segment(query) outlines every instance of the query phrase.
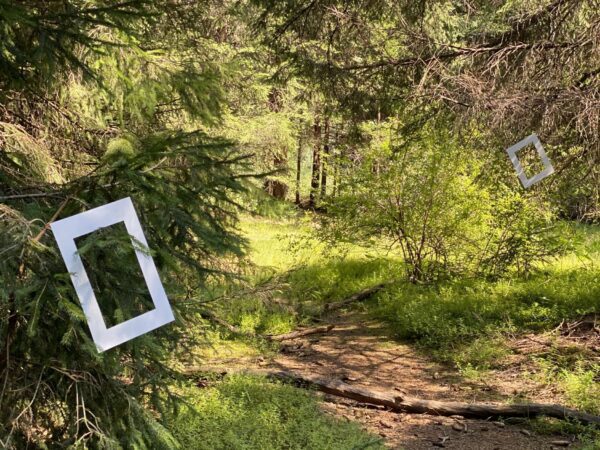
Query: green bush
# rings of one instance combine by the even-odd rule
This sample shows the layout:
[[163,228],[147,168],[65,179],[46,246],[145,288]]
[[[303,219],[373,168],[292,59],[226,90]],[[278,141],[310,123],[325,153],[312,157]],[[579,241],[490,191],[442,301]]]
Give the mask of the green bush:
[[502,332],[517,332],[550,330],[555,327],[564,319],[574,318],[600,310],[600,270],[592,266],[588,268],[567,268],[558,266],[526,279],[505,280],[493,282],[467,280],[443,283],[437,286],[419,286],[407,284],[398,285],[379,295],[376,316],[389,323],[398,337],[415,341],[430,351],[436,351],[441,358],[457,362],[458,355],[463,354],[462,363],[471,362],[478,365],[478,361],[469,361],[466,347],[481,338],[492,339]]
[[530,271],[534,262],[545,260],[561,252],[567,244],[553,228],[553,214],[547,203],[533,195],[509,188],[504,182],[486,179],[484,163],[477,159],[449,132],[430,124],[422,128],[418,139],[409,143],[397,142],[394,138],[374,146],[370,150],[340,186],[339,195],[330,201],[321,232],[323,239],[336,243],[342,241],[367,243],[382,239],[403,255],[408,279],[413,282],[433,281],[459,275],[480,275],[491,278],[497,278],[511,271],[526,273]]
[[593,414],[600,414],[600,364],[594,364],[588,369],[582,364],[574,371],[563,370],[559,378],[561,386],[565,393],[567,400],[574,406]]

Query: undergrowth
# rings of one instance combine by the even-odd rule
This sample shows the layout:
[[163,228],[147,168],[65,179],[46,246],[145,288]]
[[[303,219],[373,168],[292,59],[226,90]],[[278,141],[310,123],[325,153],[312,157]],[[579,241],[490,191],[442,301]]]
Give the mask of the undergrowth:
[[198,450],[260,449],[265,450],[286,449],[290,450],[317,449],[345,450],[356,449],[384,449],[380,438],[363,432],[355,423],[338,420],[321,412],[313,394],[284,384],[269,382],[261,378],[236,375],[229,377],[212,387],[202,389],[190,388],[187,392],[188,404],[169,422],[169,427],[183,448]]
[[[284,219],[246,218],[242,223],[242,230],[250,242],[252,264],[247,269],[246,275],[251,285],[268,284],[271,289],[233,297],[216,305],[223,317],[246,332],[272,334],[287,332],[320,316],[325,303],[339,300],[382,281],[397,280],[395,284],[368,301],[353,307],[365,309],[374,317],[388,324],[395,337],[413,343],[432,358],[455,366],[464,378],[483,379],[487,371],[501,367],[510,350],[506,339],[526,333],[542,333],[550,331],[560,324],[600,310],[600,227],[573,226],[578,241],[574,252],[538,268],[527,278],[507,278],[494,281],[465,279],[429,285],[415,285],[402,280],[402,260],[392,253],[384,254],[352,245],[331,249],[312,238],[310,216],[288,215]],[[371,438],[330,419],[319,416],[313,398],[289,386],[272,385],[263,380],[246,378],[233,378],[223,384],[207,390],[191,391],[192,405],[179,416],[174,426],[184,436],[182,442],[190,448],[202,448],[209,440],[197,436],[214,436],[218,445],[209,448],[347,448],[355,448],[356,442],[368,443]],[[576,351],[571,354],[548,353],[535,359],[537,381],[556,386],[569,406],[593,413],[600,413],[599,368],[588,356]],[[244,344],[234,346],[235,357],[264,354],[268,349],[220,330],[211,334],[212,350],[201,352],[203,357],[213,357],[231,342]],[[593,449],[597,433],[580,426],[575,433]],[[340,434],[340,447],[332,447],[328,437]],[[299,430],[313,430],[304,437]],[[293,422],[304,421],[298,428]],[[536,426],[544,428],[542,419]]]

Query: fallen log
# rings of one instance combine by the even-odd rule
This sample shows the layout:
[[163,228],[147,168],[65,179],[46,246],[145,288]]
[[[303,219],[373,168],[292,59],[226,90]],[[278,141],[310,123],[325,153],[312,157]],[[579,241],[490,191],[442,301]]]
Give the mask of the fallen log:
[[307,329],[299,330],[283,334],[277,335],[269,335],[265,337],[268,339],[274,341],[282,341],[310,335],[315,334],[322,333],[326,333],[332,330],[336,326],[331,324],[329,325],[316,327]]
[[327,312],[339,309],[344,307],[350,304],[368,299],[378,292],[388,286],[392,284],[392,282],[385,282],[363,290],[350,296],[343,300],[337,302],[327,303],[323,309]]
[[328,394],[354,400],[363,403],[384,406],[394,411],[401,412],[447,416],[458,415],[471,418],[512,417],[528,417],[545,416],[565,420],[574,420],[586,425],[594,424],[600,426],[600,416],[593,415],[579,411],[557,404],[532,403],[522,404],[467,403],[461,402],[428,400],[406,395],[400,395],[396,392],[385,392],[352,386],[339,380],[326,379],[311,375],[305,375],[289,371],[265,369],[261,370],[243,370],[242,373],[265,376],[269,378],[290,382],[301,387],[311,387]]

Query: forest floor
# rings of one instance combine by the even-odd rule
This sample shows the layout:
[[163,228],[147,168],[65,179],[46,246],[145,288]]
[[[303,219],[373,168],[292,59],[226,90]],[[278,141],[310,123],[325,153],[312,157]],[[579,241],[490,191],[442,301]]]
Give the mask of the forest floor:
[[[520,396],[538,402],[561,402],[557,389],[517,375],[532,368],[527,367],[529,359],[519,355],[542,350],[551,343],[543,337],[527,336],[509,343],[517,352],[510,363],[495,371],[489,373],[484,381],[467,381],[457,370],[434,361],[418,351],[413,346],[393,340],[386,326],[362,313],[349,313],[327,319],[327,323],[336,324],[330,332],[286,341],[277,354],[267,358],[263,356],[226,360],[227,368],[263,368],[292,371],[302,375],[315,375],[325,378],[342,380],[353,386],[386,391],[396,390],[414,396],[434,400],[473,402],[506,402]],[[529,420],[512,418],[480,420],[419,414],[398,413],[379,407],[325,394],[319,394],[325,401],[320,404],[324,411],[344,420],[358,422],[365,430],[382,437],[386,446],[395,449],[418,450],[440,448],[474,450],[579,448],[576,436],[557,430],[541,433],[537,432]],[[580,345],[598,347],[600,339],[595,339]],[[218,364],[218,360],[213,360],[210,364]]]
[[[586,227],[575,230],[580,234],[578,250],[540,269],[533,277],[494,281],[468,280],[429,286],[413,286],[400,280],[367,300],[328,315],[323,307],[380,283],[396,279],[402,271],[401,260],[355,246],[331,249],[312,239],[307,221],[246,220],[242,226],[251,246],[253,284],[248,292],[218,304],[217,314],[246,334],[275,335],[316,324],[335,324],[334,330],[272,345],[260,339],[247,338],[207,324],[210,345],[198,353],[197,365],[226,372],[249,369],[284,370],[341,381],[356,387],[402,393],[430,400],[498,403],[557,403],[594,414],[600,411],[600,318],[592,314],[600,308],[600,228]],[[310,400],[294,397],[307,390],[279,391],[282,385],[260,377],[252,381],[230,377],[231,381],[219,392],[220,383],[200,383],[194,393],[201,419],[193,423],[194,435],[225,429],[237,429],[235,436],[218,448],[307,448],[305,436],[309,427],[312,431],[312,448],[353,449],[357,448],[432,449],[536,449],[569,448],[600,449],[599,430],[562,420],[543,418],[538,419],[492,418],[481,420],[393,412],[386,409],[320,393],[314,407],[333,421],[311,416],[311,423],[303,422]],[[219,404],[208,405],[205,400],[212,395],[220,396]],[[306,407],[291,406],[289,395]],[[204,448],[201,441],[190,448]],[[334,446],[333,439],[346,439]],[[258,436],[252,445],[245,441]],[[220,431],[212,439],[224,437]]]

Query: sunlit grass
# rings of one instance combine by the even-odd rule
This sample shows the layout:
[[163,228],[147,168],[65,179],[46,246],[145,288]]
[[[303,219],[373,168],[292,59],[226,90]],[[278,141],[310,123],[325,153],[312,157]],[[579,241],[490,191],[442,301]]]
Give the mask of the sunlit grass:
[[184,449],[202,450],[256,449],[272,450],[285,449],[293,450],[314,449],[348,450],[360,448],[365,449],[384,449],[381,439],[362,431],[357,424],[340,420],[323,414],[312,392],[277,383],[269,382],[262,378],[237,375],[228,377],[213,387],[201,389],[191,387],[186,391],[188,403],[167,425]]
[[301,264],[305,264],[318,259],[324,250],[324,245],[310,236],[311,226],[309,217],[300,216],[287,219],[275,219],[255,218],[245,215],[240,224],[241,230],[250,243],[250,251],[248,255],[253,264],[260,268],[284,271]]

